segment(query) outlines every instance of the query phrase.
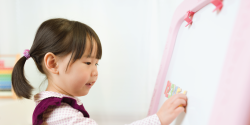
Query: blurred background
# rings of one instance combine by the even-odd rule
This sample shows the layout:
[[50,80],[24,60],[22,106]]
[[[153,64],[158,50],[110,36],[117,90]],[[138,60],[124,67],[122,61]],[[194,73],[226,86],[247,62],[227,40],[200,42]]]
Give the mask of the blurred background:
[[[30,49],[34,39],[36,31],[42,22],[51,18],[65,18],[70,20],[74,20],[82,22],[88,25],[94,29],[98,35],[101,41],[103,49],[103,55],[98,67],[99,75],[97,82],[90,91],[88,95],[80,98],[82,101],[91,118],[95,120],[99,125],[109,125],[128,124],[137,120],[141,120],[147,116],[148,111],[160,65],[171,20],[176,8],[183,0],[128,0],[124,1],[120,0],[38,0],[0,0],[0,55],[13,54],[22,54],[25,49]],[[0,99],[0,125],[32,125],[32,114],[35,107],[34,101],[25,99],[19,100],[8,98]],[[45,78],[36,68],[34,61],[31,59],[26,61],[25,68],[26,77],[34,88],[33,95],[39,92],[44,91],[47,85],[47,81],[43,82]]]

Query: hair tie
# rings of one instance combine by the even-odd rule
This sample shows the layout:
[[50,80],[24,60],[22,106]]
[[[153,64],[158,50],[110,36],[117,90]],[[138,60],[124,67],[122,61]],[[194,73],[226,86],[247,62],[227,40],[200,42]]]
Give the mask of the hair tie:
[[27,49],[25,49],[23,55],[24,53],[24,55],[26,58],[27,59],[31,58],[30,57],[29,50]]

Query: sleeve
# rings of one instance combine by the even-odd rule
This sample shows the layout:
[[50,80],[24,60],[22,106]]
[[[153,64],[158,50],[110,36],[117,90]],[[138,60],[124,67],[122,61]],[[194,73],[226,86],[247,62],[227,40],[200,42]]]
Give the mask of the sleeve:
[[42,124],[51,125],[97,125],[97,124],[93,119],[84,117],[82,113],[77,110],[73,108],[69,105],[65,103],[63,103],[58,107],[54,107],[56,106],[51,107],[44,112],[43,116],[44,120],[43,118],[44,123]]
[[97,124],[93,119],[89,118],[83,117],[82,113],[79,112],[73,115],[70,116],[72,117],[68,119],[70,119],[67,125],[97,125]]
[[155,114],[154,115],[148,116],[148,117],[141,120],[136,121],[130,124],[125,124],[128,125],[161,125],[161,123],[158,116]]

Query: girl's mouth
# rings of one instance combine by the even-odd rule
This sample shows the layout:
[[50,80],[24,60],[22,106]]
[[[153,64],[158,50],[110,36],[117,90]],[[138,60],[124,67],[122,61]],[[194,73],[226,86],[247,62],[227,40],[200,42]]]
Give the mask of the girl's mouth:
[[95,82],[96,81],[89,83],[84,84],[90,88],[92,87]]

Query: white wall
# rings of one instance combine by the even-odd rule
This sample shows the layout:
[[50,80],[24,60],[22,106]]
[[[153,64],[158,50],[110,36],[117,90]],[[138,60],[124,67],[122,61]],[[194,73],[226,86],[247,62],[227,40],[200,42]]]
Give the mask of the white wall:
[[[99,64],[99,77],[95,85],[87,96],[81,98],[85,107],[90,114],[91,118],[95,119],[100,125],[125,124],[146,117],[159,68],[171,19],[176,8],[183,0],[128,0],[124,1],[110,0],[102,1],[94,0],[90,1],[84,0],[40,0],[36,1],[28,0],[0,0],[0,54],[10,54],[21,53],[26,49],[30,49],[37,29],[42,22],[50,18],[60,17],[79,21],[85,23],[93,28],[99,36],[103,47],[103,56]],[[25,63],[25,71],[28,79],[35,88],[34,94],[38,92],[40,84],[45,77],[38,72],[35,66],[34,61],[31,59]],[[40,87],[40,91],[44,91],[46,84]]]
[[0,125],[32,125],[32,114],[35,107],[34,101],[25,99],[20,100],[6,99],[1,99],[0,102]]

